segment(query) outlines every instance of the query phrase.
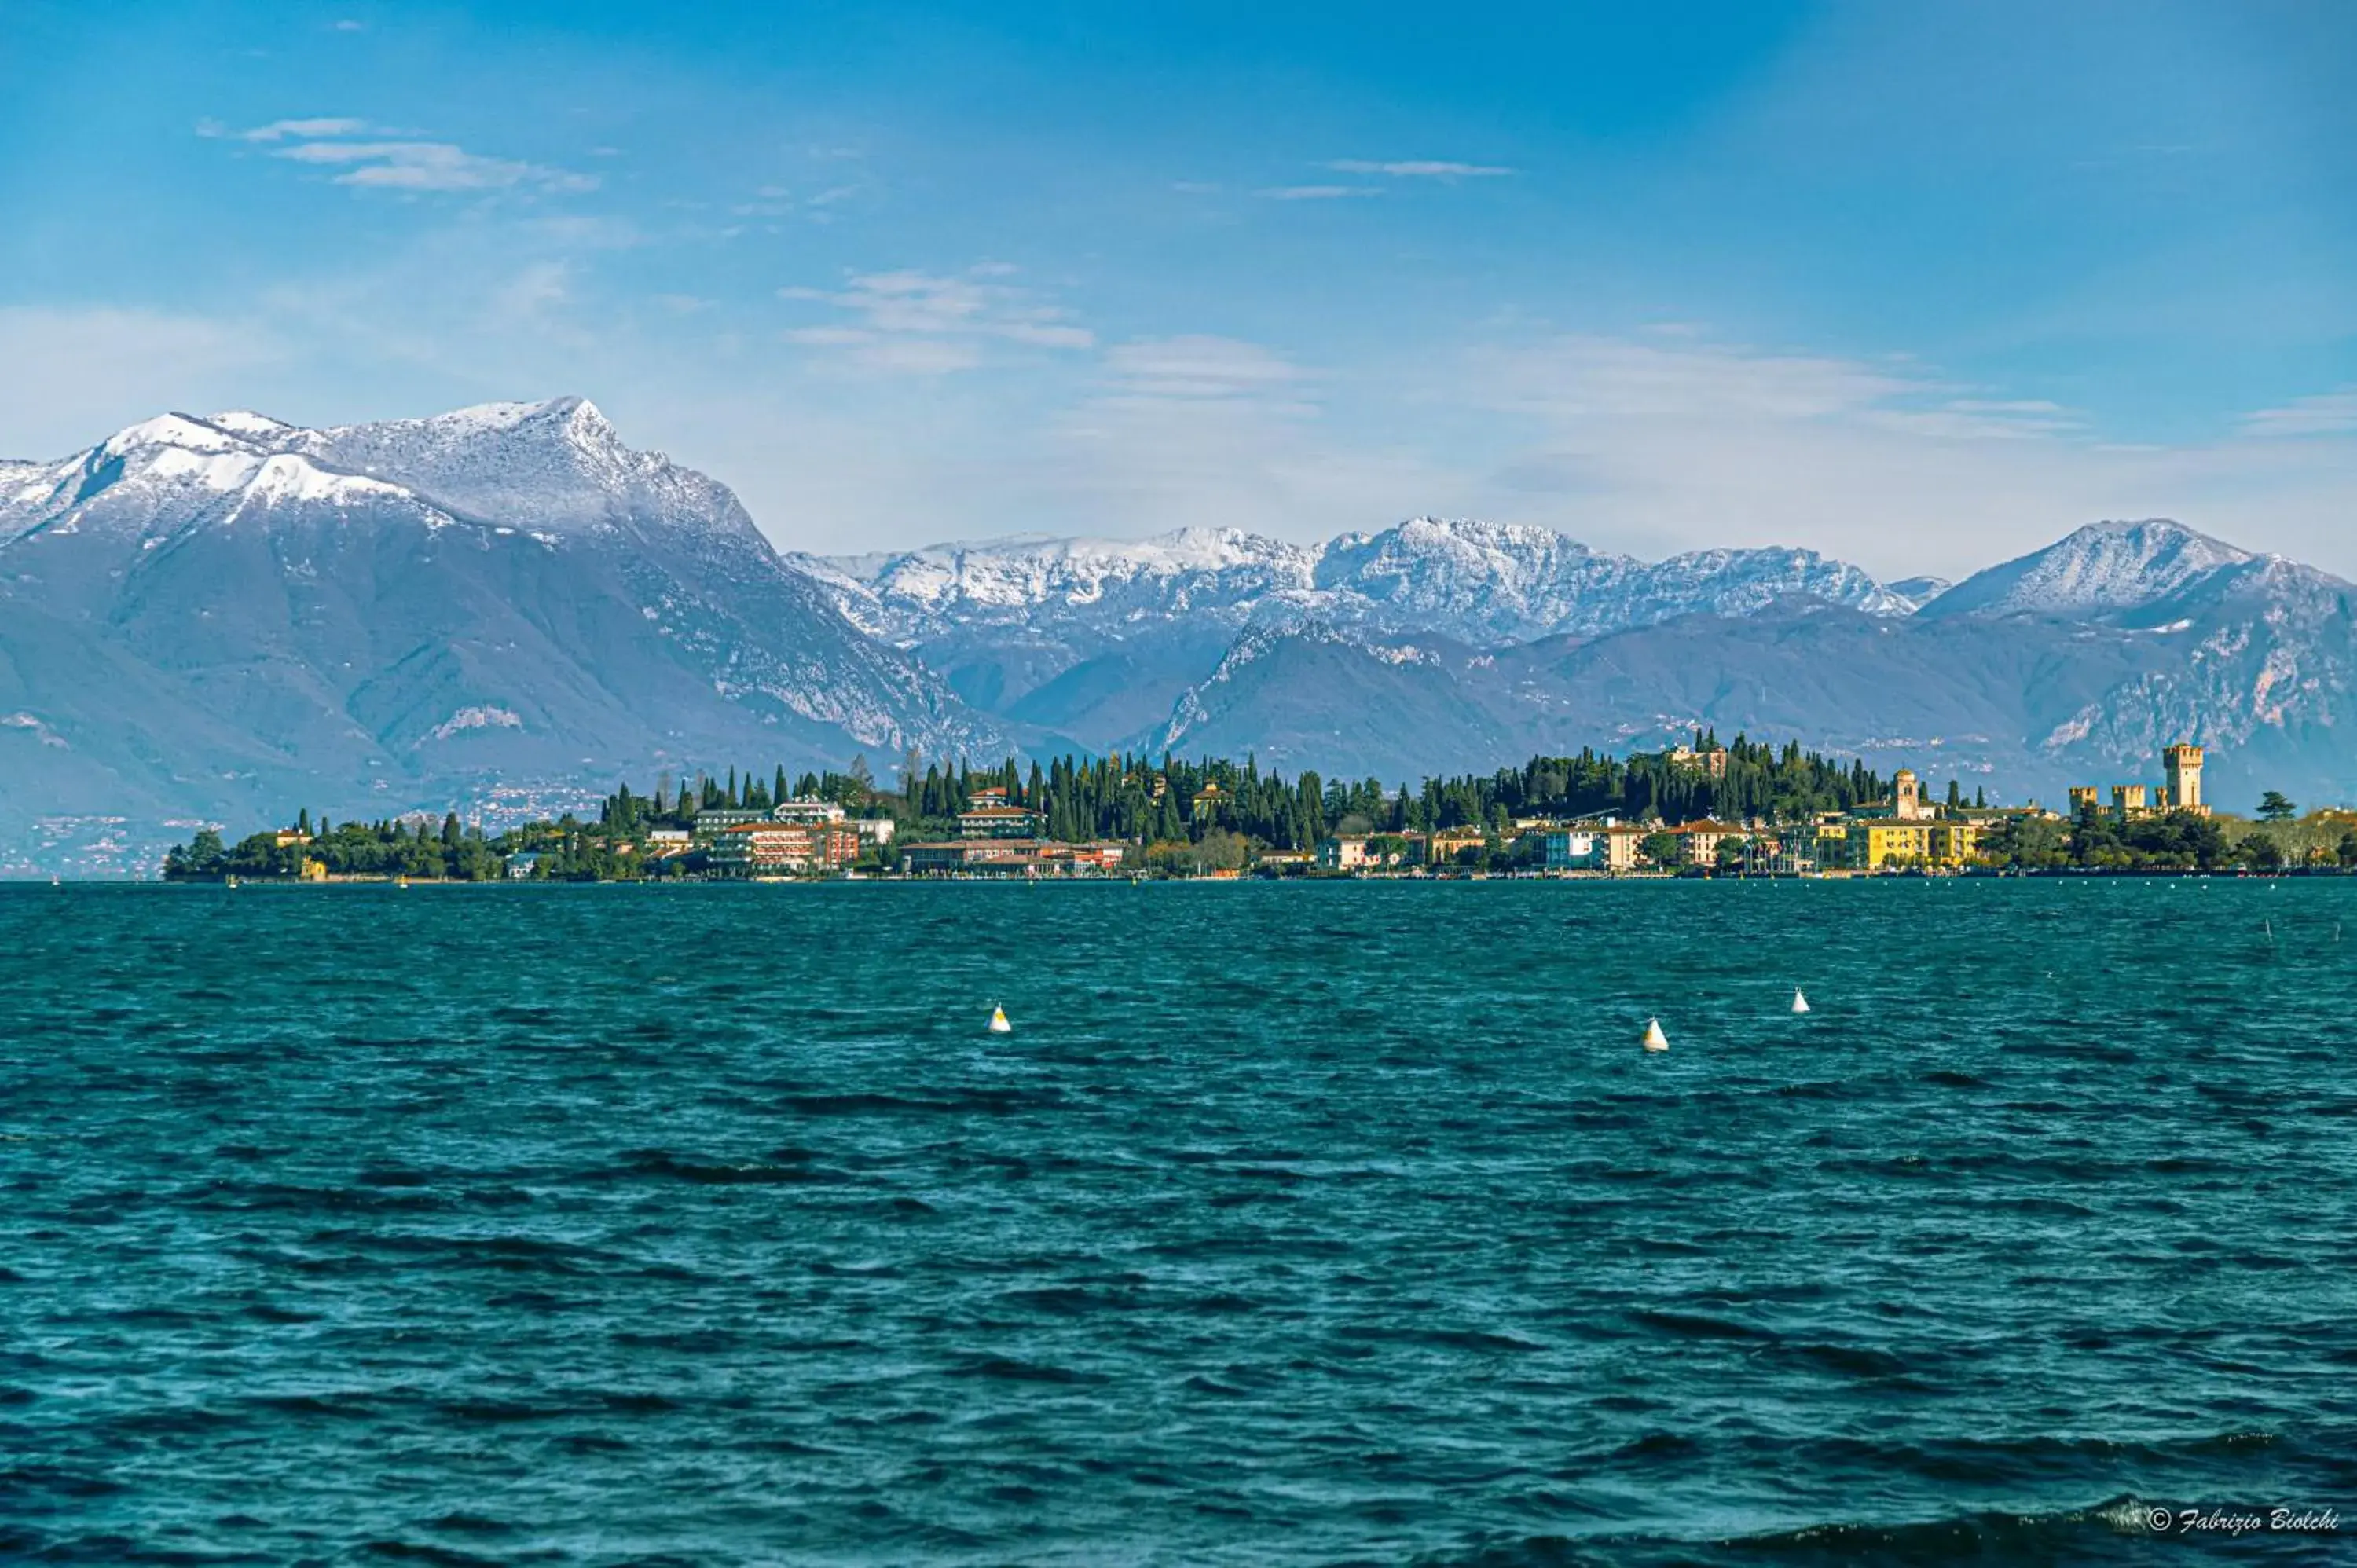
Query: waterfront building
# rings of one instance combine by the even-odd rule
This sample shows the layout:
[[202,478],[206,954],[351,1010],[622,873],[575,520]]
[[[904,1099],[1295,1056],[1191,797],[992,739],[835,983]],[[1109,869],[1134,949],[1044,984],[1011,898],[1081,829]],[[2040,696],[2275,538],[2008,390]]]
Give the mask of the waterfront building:
[[959,837],[973,839],[1030,839],[1037,836],[1045,822],[1039,814],[1022,808],[1005,804],[1003,790],[997,802],[978,804],[957,815]]
[[1676,861],[1679,865],[1705,868],[1715,867],[1718,863],[1720,846],[1730,839],[1739,837],[1743,830],[1732,824],[1707,819],[1699,822],[1683,824],[1666,831],[1677,841]]
[[845,810],[835,802],[814,799],[793,799],[778,803],[768,813],[770,821],[783,823],[838,822],[845,820]]
[[1399,865],[1406,856],[1406,840],[1403,834],[1346,834],[1329,837],[1317,845],[1317,864],[1324,870],[1359,870]]
[[1610,823],[1600,830],[1604,836],[1607,870],[1616,873],[1634,872],[1643,861],[1640,846],[1649,831],[1640,824]]
[[694,832],[699,835],[710,835],[745,825],[771,822],[769,811],[740,808],[710,808],[697,811],[692,819]]
[[745,875],[813,874],[837,870],[851,864],[858,854],[858,834],[843,823],[784,823],[759,822],[737,825],[716,836],[706,852],[709,864],[717,874]]
[[1932,828],[1930,824],[1895,819],[1869,820],[1857,824],[1848,836],[1849,863],[1855,869],[1881,870],[1894,865],[1928,865],[1932,858]]
[[1978,842],[1988,822],[1986,818],[1959,816],[1941,819],[1931,825],[1929,857],[1932,864],[1945,867],[1961,867],[1971,863],[1978,852]]
[[506,856],[503,865],[504,875],[510,879],[528,879],[535,874],[540,858],[539,854],[529,852],[521,852]]
[[898,825],[892,818],[859,818],[851,823],[863,846],[878,848],[892,842]]
[[1107,841],[1058,847],[1068,851],[1068,857],[1076,869],[1107,872],[1120,870],[1128,857],[1129,846],[1120,842]]
[[1465,853],[1481,851],[1489,841],[1485,829],[1471,824],[1434,832],[1426,841],[1426,856],[1427,864],[1443,866],[1456,865]]
[[1072,844],[1027,840],[980,838],[903,845],[900,865],[911,875],[1011,876],[1053,876],[1100,875],[1120,869],[1127,858],[1128,845],[1113,842]]
[[1565,825],[1538,827],[1522,835],[1520,841],[1543,868],[1551,871],[1609,869],[1610,830]]

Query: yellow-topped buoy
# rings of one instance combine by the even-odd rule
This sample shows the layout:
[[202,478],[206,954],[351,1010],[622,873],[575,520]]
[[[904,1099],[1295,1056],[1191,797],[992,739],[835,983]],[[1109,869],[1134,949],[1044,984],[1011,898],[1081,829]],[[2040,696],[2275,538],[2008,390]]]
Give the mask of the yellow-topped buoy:
[[1669,1043],[1657,1019],[1650,1017],[1642,1039],[1642,1047],[1648,1052],[1666,1052],[1669,1048]]
[[1002,1007],[995,1004],[988,1024],[988,1031],[995,1034],[1011,1033],[1011,1026]]

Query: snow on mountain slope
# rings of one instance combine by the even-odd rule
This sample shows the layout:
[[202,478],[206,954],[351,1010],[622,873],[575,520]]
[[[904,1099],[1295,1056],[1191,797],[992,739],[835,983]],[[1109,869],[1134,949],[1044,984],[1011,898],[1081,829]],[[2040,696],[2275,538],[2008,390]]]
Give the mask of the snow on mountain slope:
[[2166,519],[2103,522],[2084,526],[2051,546],[1980,572],[1938,596],[1922,612],[1939,616],[2036,614],[2072,616],[2128,609],[2158,600],[2212,573],[2253,560],[2252,553]]
[[1885,585],[1889,591],[1906,599],[1919,609],[1949,590],[1954,585],[1950,580],[1932,575],[1921,575],[1898,580]]
[[[786,568],[724,485],[624,444],[593,406],[572,398],[377,424],[310,431],[250,413],[149,419],[61,461],[0,467],[0,700],[48,749],[43,766],[79,778],[78,799],[103,793],[188,814],[299,788],[318,810],[432,804],[487,777],[594,781],[726,762],[842,764],[856,750],[1004,753],[1010,740],[909,655],[845,622],[811,577]],[[13,823],[38,801],[0,800],[0,852]],[[122,669],[89,688],[100,649]]]
[[591,403],[568,396],[539,403],[492,403],[426,418],[310,430],[243,410],[200,417],[169,413],[126,428],[91,450],[52,464],[12,465],[0,472],[0,541],[45,531],[108,532],[142,541],[206,522],[231,521],[253,506],[301,501],[340,507],[403,499],[447,521],[476,521],[550,537],[653,529],[676,531],[724,553],[774,556],[728,489],[656,453],[631,451]]
[[827,585],[846,615],[877,635],[913,643],[959,625],[1031,621],[1039,616],[1109,626],[1197,612],[1229,615],[1269,594],[1312,587],[1313,552],[1231,529],[1189,529],[1138,542],[1023,537],[927,547],[893,555],[843,558],[790,555],[787,562]]
[[1568,632],[1590,635],[1687,613],[1749,614],[1789,596],[1818,597],[1883,615],[1909,613],[1911,602],[1881,587],[1859,569],[1800,550],[1706,551],[1653,563],[1598,553],[1548,528],[1421,517],[1377,532],[1347,534],[1316,546],[1297,546],[1230,529],[1193,529],[1135,542],[1023,539],[938,546],[884,558],[788,558],[828,585],[847,615],[877,634],[914,646],[982,621],[1069,624],[1111,634],[1157,620],[1210,616],[1240,624],[1263,609],[1289,616],[1306,612],[1399,630],[1428,629],[1472,642],[1511,641]]

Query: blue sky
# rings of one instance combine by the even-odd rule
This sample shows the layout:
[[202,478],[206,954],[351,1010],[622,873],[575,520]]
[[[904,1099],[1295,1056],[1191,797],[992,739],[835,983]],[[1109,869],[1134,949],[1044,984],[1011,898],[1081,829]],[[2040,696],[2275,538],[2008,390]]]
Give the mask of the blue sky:
[[843,552],[1021,531],[1125,535],[1220,523],[1305,539],[1425,512],[1536,522],[1636,553],[1770,542],[1819,547],[1887,575],[1964,572],[2104,516],[2158,514],[2357,574],[2357,9],[2333,5],[1898,5],[1501,7],[974,5],[84,4],[5,0],[0,30],[12,80],[0,121],[0,452],[55,456],[158,410],[249,406],[309,424],[416,413],[490,399],[588,394],[626,434],[729,481],[781,544]]

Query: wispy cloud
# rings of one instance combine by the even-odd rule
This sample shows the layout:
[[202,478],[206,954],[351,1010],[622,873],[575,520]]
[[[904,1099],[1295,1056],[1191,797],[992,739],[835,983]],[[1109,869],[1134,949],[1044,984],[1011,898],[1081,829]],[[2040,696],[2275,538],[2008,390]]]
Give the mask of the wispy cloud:
[[1674,342],[1574,335],[1477,357],[1490,396],[1548,418],[1587,420],[1667,419],[1845,423],[1945,440],[2018,439],[2070,434],[2084,428],[2078,414],[2049,400],[1992,399],[1900,363],[1764,350],[1695,338]]
[[823,303],[851,315],[855,320],[790,329],[787,340],[811,347],[839,349],[858,365],[886,371],[934,375],[973,368],[982,361],[981,342],[994,340],[1045,349],[1083,349],[1095,346],[1094,334],[1071,321],[1062,308],[1040,302],[1031,291],[996,280],[1015,272],[1004,263],[983,263],[961,275],[937,275],[911,269],[854,275],[840,291],[791,285],[776,291],[782,299]]
[[1254,192],[1256,196],[1270,199],[1292,201],[1340,199],[1381,196],[1383,187],[1330,185],[1302,185],[1263,188]]
[[1517,172],[1510,167],[1440,160],[1406,160],[1388,161],[1347,159],[1331,161],[1323,166],[1338,172],[1411,178],[1436,178],[1444,180],[1509,176]]
[[339,142],[314,141],[285,147],[272,156],[307,164],[350,166],[334,177],[334,183],[357,187],[421,191],[492,190],[528,185],[559,191],[583,191],[597,188],[597,178],[523,162],[470,154],[454,144],[415,141],[390,142]]
[[311,138],[355,135],[369,133],[372,128],[365,120],[339,117],[284,119],[243,131],[233,131],[216,121],[207,120],[198,125],[198,134],[212,138],[227,137],[248,142],[264,143],[293,138]]
[[2287,437],[2357,432],[2357,387],[2345,387],[2334,392],[2299,399],[2280,407],[2255,411],[2243,418],[2239,426],[2244,435],[2266,437]]
[[1118,392],[1123,395],[1197,400],[1253,397],[1287,391],[1305,378],[1300,368],[1262,345],[1215,336],[1185,336],[1121,343],[1109,348],[1103,360]]
[[346,186],[412,191],[485,191],[528,187],[554,191],[585,191],[597,188],[597,177],[526,162],[473,154],[452,143],[411,139],[382,139],[394,134],[358,118],[324,116],[282,120],[235,133],[210,122],[198,127],[199,134],[274,145],[269,156],[299,163],[342,168],[332,182]]

